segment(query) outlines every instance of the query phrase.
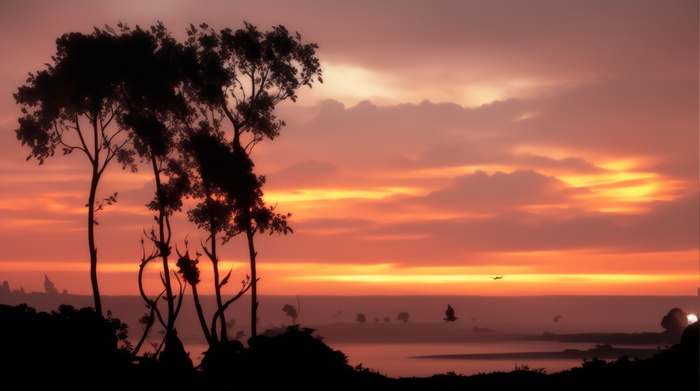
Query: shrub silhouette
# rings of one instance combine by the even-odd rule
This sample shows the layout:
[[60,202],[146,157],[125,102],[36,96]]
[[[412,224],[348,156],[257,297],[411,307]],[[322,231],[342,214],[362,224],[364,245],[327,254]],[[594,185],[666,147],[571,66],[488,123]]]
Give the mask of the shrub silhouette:
[[402,323],[407,323],[409,319],[409,313],[407,312],[399,312],[398,317],[397,315],[397,320],[404,322]]
[[259,387],[270,386],[285,386],[286,388],[307,385],[337,384],[354,373],[352,367],[348,365],[347,358],[342,352],[334,350],[312,335],[314,330],[292,326],[286,329],[269,330],[248,340],[249,348],[243,349],[239,341],[232,341],[212,347],[206,354],[202,362],[201,369],[209,384],[219,384],[224,379],[237,379]]
[[[1,384],[3,389],[26,388],[34,389],[87,388],[104,388],[104,385],[94,383],[94,379],[107,379],[126,370],[129,360],[127,336],[127,325],[114,318],[103,318],[90,307],[79,309],[66,305],[61,305],[58,310],[50,313],[38,312],[25,304],[17,306],[0,305],[0,350]],[[111,386],[119,387],[117,378]],[[119,346],[121,340],[124,346]]]

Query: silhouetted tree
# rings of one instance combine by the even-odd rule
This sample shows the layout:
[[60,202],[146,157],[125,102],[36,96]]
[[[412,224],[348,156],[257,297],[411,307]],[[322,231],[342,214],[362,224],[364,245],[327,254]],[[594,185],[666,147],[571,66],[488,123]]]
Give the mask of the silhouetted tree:
[[361,314],[357,314],[357,316],[356,321],[362,324],[364,324],[366,321],[367,320],[364,314],[360,313]]
[[203,331],[207,343],[211,346],[214,344],[205,319],[204,317],[203,310],[199,298],[197,287],[200,281],[200,272],[197,266],[199,262],[198,258],[190,259],[189,250],[183,255],[177,252],[179,258],[176,265],[177,265],[184,281],[190,285],[192,290],[195,306],[199,321]]
[[[170,266],[169,257],[172,251],[171,242],[172,235],[170,217],[182,208],[182,199],[189,193],[190,183],[188,174],[179,158],[177,147],[187,123],[188,107],[181,89],[184,84],[179,64],[182,55],[182,46],[177,43],[161,23],[151,27],[150,32],[137,27],[133,30],[119,23],[120,33],[112,32],[115,36],[129,39],[128,60],[137,66],[126,67],[122,70],[124,82],[120,87],[124,107],[116,118],[121,127],[129,130],[134,149],[143,162],[151,167],[155,181],[155,197],[146,207],[156,212],[155,220],[157,228],[151,230],[147,237],[156,248],[150,259],[160,258],[162,266],[161,279],[164,289],[164,299],[167,305],[167,318],[158,312],[158,319],[166,330],[164,340],[176,344],[175,323],[184,296],[185,288]],[[157,307],[156,300],[144,298],[149,306]],[[178,284],[177,293],[173,288],[172,273]]]
[[[258,179],[253,173],[248,159],[239,159],[232,151],[230,144],[226,142],[221,134],[209,127],[207,122],[201,122],[198,129],[190,134],[183,146],[183,154],[191,173],[191,177],[195,179],[192,189],[192,195],[201,200],[196,206],[188,211],[189,219],[208,232],[208,238],[202,245],[203,250],[212,263],[214,275],[214,284],[217,307],[219,310],[224,306],[221,291],[222,287],[229,281],[231,270],[224,278],[220,277],[218,265],[217,244],[219,237],[224,245],[234,235],[233,220],[236,207],[245,196],[240,190],[244,188],[249,189],[258,183]],[[224,311],[218,312],[221,331],[220,341],[227,341]],[[246,291],[250,286],[250,276],[246,276],[241,289]],[[232,182],[238,187],[231,187]],[[241,185],[247,182],[247,186]]]
[[402,323],[407,323],[409,319],[409,313],[407,312],[399,312],[398,317],[397,315],[397,320],[404,322]]
[[341,312],[340,310],[337,310],[335,314],[333,316],[336,320],[337,324],[338,323],[340,322]]
[[65,34],[56,40],[57,51],[47,69],[30,74],[25,84],[13,95],[24,116],[19,119],[19,127],[16,131],[18,140],[32,149],[28,159],[35,158],[41,164],[55,153],[58,146],[66,156],[77,150],[86,156],[91,168],[91,178],[87,203],[88,213],[88,243],[90,258],[90,275],[96,312],[102,316],[102,308],[97,277],[97,250],[94,237],[95,213],[116,200],[117,193],[101,202],[97,200],[98,184],[107,166],[115,158],[126,167],[133,167],[133,153],[126,146],[129,140],[127,132],[115,124],[114,118],[122,109],[120,87],[123,81],[121,71],[130,55],[123,41],[129,37],[119,37],[95,28],[94,33],[87,35],[79,33]]
[[[221,331],[221,337],[217,339],[217,332],[216,328],[218,323],[217,319],[224,319],[224,312],[228,306],[245,294],[251,285],[249,280],[245,280],[241,281],[242,287],[236,295],[218,307],[212,319],[210,331],[207,327],[207,324],[204,317],[197,290],[197,285],[199,282],[199,271],[197,267],[198,259],[192,260],[189,255],[188,251],[184,256],[179,254],[178,266],[185,280],[192,288],[195,305],[199,321],[208,343],[211,348],[217,344],[227,342],[227,334],[235,323],[235,319],[230,322],[225,322],[222,328],[226,330]],[[221,285],[227,284],[228,276],[227,276]],[[239,332],[237,338],[241,337],[243,333]]]
[[684,311],[679,308],[673,308],[661,319],[660,325],[665,329],[665,333],[667,333],[675,338],[679,338],[682,334],[685,329],[688,325],[687,315]]
[[[316,44],[302,44],[300,35],[293,36],[282,26],[274,27],[272,31],[262,32],[246,22],[244,28],[236,30],[225,29],[218,32],[203,24],[199,26],[201,30],[191,25],[188,31],[188,50],[195,55],[195,60],[190,63],[189,71],[192,100],[198,103],[202,119],[216,132],[221,132],[220,125],[226,118],[233,128],[230,144],[233,155],[239,160],[249,157],[252,147],[265,138],[272,139],[277,136],[284,122],[275,118],[274,111],[276,104],[288,99],[296,102],[296,90],[305,85],[311,87],[315,77],[322,83],[319,61],[315,56]],[[236,198],[234,223],[229,233],[230,237],[242,232],[246,235],[251,268],[251,335],[256,336],[257,292],[256,252],[253,238],[256,232],[284,233],[291,232],[286,220],[289,215],[275,213],[263,203],[261,187],[265,177],[256,177],[257,181],[248,180],[237,183],[229,177],[230,185],[238,187],[229,194],[229,198]],[[244,173],[240,168],[232,172]],[[249,174],[242,177],[253,179]],[[250,160],[250,174],[253,166]]]
[[282,307],[283,312],[292,319],[293,325],[296,325],[296,320],[298,315],[297,311],[294,306],[290,305],[291,304],[287,304]]

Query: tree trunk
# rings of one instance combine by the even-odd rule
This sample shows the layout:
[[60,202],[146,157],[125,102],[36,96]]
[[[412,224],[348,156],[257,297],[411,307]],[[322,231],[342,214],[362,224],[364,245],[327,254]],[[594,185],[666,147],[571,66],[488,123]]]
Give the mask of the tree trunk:
[[156,156],[152,154],[151,158],[156,184],[156,197],[159,207],[159,217],[158,221],[159,235],[158,239],[159,243],[159,247],[163,268],[163,276],[166,293],[166,300],[168,304],[168,316],[166,330],[166,335],[173,331],[175,319],[174,299],[171,286],[171,282],[168,259],[169,251],[169,245],[166,239],[165,228],[166,215],[165,208],[160,198],[162,193],[160,177],[160,172],[157,165]]
[[[211,226],[212,228],[210,233],[211,235],[211,250],[212,259],[215,281],[215,290],[217,306],[218,309],[221,309],[223,305],[221,297],[221,282],[219,276],[218,264],[218,260],[216,250],[216,234],[213,222],[212,220]],[[220,318],[221,329],[220,334],[220,341],[223,342],[227,341],[227,333],[225,317],[222,311]]]
[[257,295],[257,286],[256,263],[256,258],[257,254],[255,251],[253,238],[254,234],[252,227],[249,226],[246,230],[246,235],[247,235],[250,259],[251,271],[251,301],[252,299],[251,308],[251,336],[253,337],[257,335],[257,310],[258,306]]
[[195,305],[198,316],[199,321],[201,326],[206,340],[209,346],[212,347],[216,342],[209,332],[203,313],[203,309],[202,308],[199,300],[198,293],[196,285],[192,285],[192,291]]
[[96,313],[102,317],[103,316],[102,309],[101,300],[97,278],[97,251],[95,243],[94,232],[95,221],[94,217],[95,213],[95,202],[97,187],[100,175],[97,170],[97,166],[93,164],[93,173],[91,181],[88,205],[88,239],[90,259],[90,275],[92,287]]

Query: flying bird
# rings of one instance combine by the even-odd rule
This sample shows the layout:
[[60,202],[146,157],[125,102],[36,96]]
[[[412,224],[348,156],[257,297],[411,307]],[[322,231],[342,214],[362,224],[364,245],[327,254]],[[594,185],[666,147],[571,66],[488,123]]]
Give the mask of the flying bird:
[[494,280],[498,280],[503,278],[503,276],[498,276],[494,277],[490,277]]
[[446,317],[443,319],[447,322],[452,322],[458,319],[454,314],[454,310],[448,303],[448,306],[446,312]]
[[553,320],[553,322],[558,323],[559,321],[560,320],[564,318],[560,315],[557,315]]

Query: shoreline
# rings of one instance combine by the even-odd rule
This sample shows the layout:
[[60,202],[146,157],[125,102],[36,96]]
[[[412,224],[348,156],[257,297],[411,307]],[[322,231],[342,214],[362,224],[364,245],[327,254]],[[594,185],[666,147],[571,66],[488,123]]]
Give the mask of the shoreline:
[[439,359],[462,360],[492,360],[515,359],[596,359],[617,359],[623,356],[636,359],[650,358],[664,350],[658,349],[628,348],[615,348],[608,346],[604,346],[587,350],[573,349],[566,349],[562,351],[554,352],[528,352],[494,353],[458,354],[435,355],[413,356],[408,358],[423,359]]

